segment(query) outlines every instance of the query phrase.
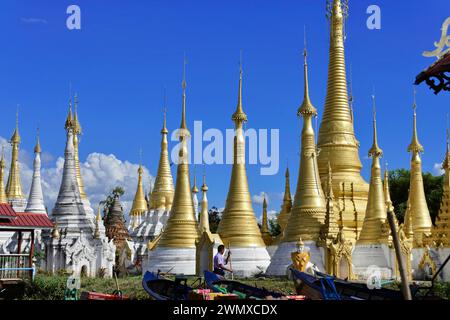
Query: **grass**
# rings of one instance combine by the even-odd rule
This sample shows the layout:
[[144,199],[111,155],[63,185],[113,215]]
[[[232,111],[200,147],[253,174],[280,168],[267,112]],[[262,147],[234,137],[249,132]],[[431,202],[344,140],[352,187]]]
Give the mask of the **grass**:
[[[60,300],[64,299],[64,291],[66,286],[67,276],[61,275],[56,275],[52,276],[44,274],[37,274],[34,282],[27,284],[23,299],[30,300]],[[295,289],[292,281],[282,277],[275,277],[273,278],[262,278],[240,279],[238,280],[244,283],[261,288],[263,287],[269,290],[276,291],[286,294],[295,294]],[[145,300],[149,299],[149,295],[143,290],[141,282],[143,277],[139,276],[130,276],[132,277],[119,278],[118,282],[120,290],[131,299]],[[116,288],[115,279],[91,278],[81,278],[81,291],[93,291],[105,293],[112,293]],[[434,293],[445,299],[450,299],[450,283],[436,283]],[[198,286],[199,284],[197,277],[188,277],[188,285]]]

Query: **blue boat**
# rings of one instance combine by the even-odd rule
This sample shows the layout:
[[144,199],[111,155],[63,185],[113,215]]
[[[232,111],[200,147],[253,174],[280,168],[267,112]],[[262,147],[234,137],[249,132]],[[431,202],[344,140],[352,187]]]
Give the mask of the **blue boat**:
[[339,294],[336,289],[334,282],[334,277],[325,275],[319,277],[311,275],[307,273],[296,270],[297,269],[290,268],[293,278],[297,294],[306,296],[308,299],[315,300],[343,300]]
[[173,280],[167,279],[159,275],[152,272],[147,271],[144,276],[142,281],[142,285],[145,291],[149,294],[152,299],[157,300],[187,300],[189,292],[193,290],[191,287],[187,285],[187,279],[182,277],[177,277]]
[[204,271],[204,276],[207,287],[214,292],[221,293],[230,293],[238,295],[239,298],[244,299],[250,299],[263,300],[268,298],[272,298],[277,299],[284,297],[284,295],[278,292],[270,291],[264,288],[259,288],[248,285],[237,281],[225,279],[225,278],[214,273],[209,271]]

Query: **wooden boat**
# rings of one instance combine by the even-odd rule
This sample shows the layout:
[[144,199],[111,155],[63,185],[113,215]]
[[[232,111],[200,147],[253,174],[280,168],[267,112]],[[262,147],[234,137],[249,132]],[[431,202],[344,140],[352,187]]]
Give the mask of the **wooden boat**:
[[242,299],[255,299],[259,300],[266,299],[279,299],[284,297],[284,295],[278,292],[270,291],[264,288],[259,288],[244,284],[240,282],[232,280],[228,280],[212,272],[208,271],[204,271],[204,276],[207,287],[211,289],[212,291],[222,293],[232,293],[238,295]]
[[144,289],[150,296],[152,298],[156,300],[188,300],[188,293],[193,289],[187,285],[187,278],[178,277],[173,280],[168,279],[164,278],[157,274],[147,271],[144,276],[142,281],[142,285]]
[[316,300],[342,300],[341,296],[338,293],[334,284],[334,278],[329,276],[322,277],[318,277],[290,268],[293,278],[293,279],[297,294],[306,296],[307,299]]
[[[373,289],[369,289],[366,284],[348,281],[318,272],[316,272],[314,276],[291,268],[295,287],[298,294],[302,294],[313,300],[404,300],[403,295],[401,291],[387,288]],[[424,289],[429,291],[431,289],[414,286],[410,286],[414,301],[426,299],[434,300],[440,298],[428,294],[424,296],[418,294],[420,290]]]

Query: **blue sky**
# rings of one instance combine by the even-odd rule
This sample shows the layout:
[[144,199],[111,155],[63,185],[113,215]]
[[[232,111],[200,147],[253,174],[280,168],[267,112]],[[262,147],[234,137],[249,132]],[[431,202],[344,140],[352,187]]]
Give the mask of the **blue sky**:
[[[297,183],[301,122],[295,115],[303,95],[303,78],[302,69],[303,29],[306,24],[308,39],[311,99],[321,115],[326,91],[329,37],[329,26],[325,16],[325,0],[269,1],[180,1],[28,0],[3,0],[0,12],[0,136],[9,138],[13,131],[16,105],[20,104],[20,129],[23,149],[31,151],[34,144],[35,129],[39,122],[43,150],[56,157],[63,155],[65,139],[64,127],[70,83],[79,96],[79,113],[84,132],[80,152],[82,161],[91,153],[113,154],[119,159],[139,163],[139,148],[143,148],[143,162],[152,175],[156,173],[160,139],[163,87],[167,88],[169,130],[175,129],[180,123],[182,59],[185,51],[188,59],[187,73],[188,125],[192,129],[194,120],[202,120],[204,128],[232,129],[231,115],[236,105],[239,51],[243,50],[244,72],[244,108],[248,115],[248,128],[280,128],[280,172],[273,176],[260,176],[258,165],[248,166],[249,183],[252,195],[265,191],[270,197],[269,209],[278,211],[283,190],[285,162],[289,161],[292,191]],[[449,0],[421,1],[354,0],[350,2],[346,47],[347,68],[352,66],[356,135],[361,144],[360,152],[364,178],[369,179],[370,161],[366,156],[371,143],[371,96],[373,86],[376,92],[379,143],[391,168],[409,167],[409,154],[405,151],[411,139],[413,82],[416,74],[435,60],[421,56],[423,51],[433,49],[433,42],[439,40],[441,24],[450,13]],[[432,171],[435,164],[441,162],[445,148],[445,118],[450,102],[448,93],[434,94],[423,84],[417,87],[418,122],[419,137],[426,150],[423,159],[423,171]],[[224,207],[231,169],[227,164],[207,167],[210,205]],[[66,9],[72,3],[81,7],[82,29],[71,31],[66,28]],[[369,30],[366,26],[366,7],[375,3],[381,7],[381,30]],[[255,204],[258,216],[262,208]],[[45,166],[55,166],[50,160]]]

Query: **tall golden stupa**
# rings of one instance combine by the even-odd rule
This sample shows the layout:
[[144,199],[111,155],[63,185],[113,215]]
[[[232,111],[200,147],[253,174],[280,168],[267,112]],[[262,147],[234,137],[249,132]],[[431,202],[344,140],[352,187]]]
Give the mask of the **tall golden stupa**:
[[[21,142],[21,138],[19,133],[18,114],[16,116],[16,127],[10,141],[12,148],[11,163],[7,182],[5,191],[8,199],[11,202],[25,200],[25,195],[24,197],[22,186],[20,174],[19,153],[19,146]],[[13,205],[14,208],[14,202]]]
[[282,233],[283,233],[285,229],[289,219],[291,213],[292,205],[292,198],[290,188],[290,175],[289,170],[290,169],[286,168],[285,177],[285,189],[280,213],[277,217],[277,222],[280,227],[281,234]]
[[386,211],[386,203],[381,175],[380,158],[383,154],[382,149],[378,146],[376,119],[375,106],[375,96],[372,96],[373,102],[373,143],[368,153],[369,157],[372,157],[371,177],[370,180],[369,193],[365,218],[362,227],[357,243],[372,244],[385,243],[389,239],[385,229],[387,216]]
[[163,127],[161,131],[161,145],[160,156],[157,174],[155,180],[153,189],[151,193],[150,202],[150,209],[163,209],[167,211],[170,211],[172,204],[174,193],[174,189],[173,180],[171,172],[169,159],[168,152],[168,141],[167,139],[168,131],[166,123],[166,112],[164,111]]
[[325,106],[318,137],[318,145],[319,153],[317,159],[322,185],[326,186],[328,161],[331,165],[333,176],[333,191],[336,198],[336,208],[339,212],[339,224],[343,226],[347,239],[356,239],[364,220],[368,194],[368,185],[361,175],[362,165],[358,154],[359,144],[355,136],[351,111],[349,107],[346,76],[344,44],[344,15],[341,0],[333,0],[330,18],[330,42],[328,76],[327,92]]
[[245,142],[243,132],[243,123],[247,121],[247,115],[244,113],[242,105],[242,67],[240,70],[239,87],[237,108],[231,119],[235,122],[234,155],[231,179],[225,207],[222,218],[220,222],[217,230],[224,244],[234,247],[264,247],[265,245],[261,235],[253,209],[248,184],[245,163]]
[[414,98],[413,109],[413,135],[412,140],[408,147],[408,152],[412,153],[411,161],[410,178],[409,201],[409,206],[405,215],[405,225],[406,229],[413,232],[414,245],[418,246],[422,246],[423,236],[426,235],[430,235],[432,226],[431,218],[429,212],[425,196],[423,181],[420,153],[424,150],[418,139],[417,128],[416,103]]
[[179,138],[180,144],[175,190],[171,212],[165,228],[162,234],[161,238],[157,244],[157,248],[161,248],[168,247],[180,249],[187,248],[191,248],[195,249],[195,242],[199,236],[196,217],[194,210],[193,200],[191,194],[191,189],[189,169],[189,158],[187,145],[187,141],[191,136],[186,124],[186,87],[185,72],[184,72],[182,84],[183,93],[182,96],[182,118],[180,127],[177,133]]
[[301,137],[300,166],[297,187],[291,212],[284,234],[283,242],[292,242],[296,241],[300,238],[307,241],[313,240],[314,241],[318,240],[325,220],[326,209],[325,198],[320,181],[317,160],[317,151],[315,143],[315,136],[312,124],[312,118],[317,116],[317,110],[310,101],[308,77],[307,52],[305,47],[304,54],[304,99],[300,107],[297,112],[297,115],[303,117],[303,127]]
[[141,163],[138,168],[138,181],[135,196],[133,200],[132,207],[130,211],[131,224],[131,228],[134,229],[139,225],[142,216],[147,210],[147,200],[146,202],[142,181],[143,169]]

